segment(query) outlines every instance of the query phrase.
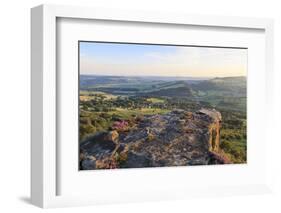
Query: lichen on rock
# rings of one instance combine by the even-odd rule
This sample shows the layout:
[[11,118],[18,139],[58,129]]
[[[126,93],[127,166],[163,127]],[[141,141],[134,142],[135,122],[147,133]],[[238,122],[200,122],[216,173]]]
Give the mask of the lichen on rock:
[[204,109],[194,112],[189,112],[177,109],[162,115],[146,115],[132,130],[116,132],[117,130],[101,133],[89,138],[80,145],[80,168],[84,170],[93,169],[126,168],[154,167],[171,166],[206,165],[211,164],[222,164],[229,163],[225,157],[220,155],[220,131],[222,118],[221,113],[213,109]]

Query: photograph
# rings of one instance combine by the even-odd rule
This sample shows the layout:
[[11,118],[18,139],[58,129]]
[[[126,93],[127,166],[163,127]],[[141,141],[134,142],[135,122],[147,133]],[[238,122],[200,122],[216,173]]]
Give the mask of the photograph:
[[78,158],[79,170],[90,170],[159,167],[220,165],[227,164],[247,164],[247,65],[248,49],[244,47],[229,47],[159,44],[129,43],[90,41],[78,41],[78,90],[79,136],[78,142],[79,149]]

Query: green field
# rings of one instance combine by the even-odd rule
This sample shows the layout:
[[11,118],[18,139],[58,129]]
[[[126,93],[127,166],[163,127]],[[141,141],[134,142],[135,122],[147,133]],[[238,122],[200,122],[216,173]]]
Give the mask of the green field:
[[152,103],[164,103],[165,101],[165,100],[158,98],[147,98],[146,100]]

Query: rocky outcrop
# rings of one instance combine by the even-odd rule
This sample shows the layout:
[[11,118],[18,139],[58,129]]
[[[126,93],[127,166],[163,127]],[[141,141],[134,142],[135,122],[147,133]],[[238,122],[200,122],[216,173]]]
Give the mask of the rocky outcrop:
[[226,158],[220,155],[220,129],[222,117],[218,110],[202,109],[196,112],[187,112],[183,110],[175,110],[163,115],[156,115],[146,116],[128,131],[113,131],[101,133],[89,138],[80,145],[80,168],[84,170],[91,169],[128,168],[152,167],[173,166],[203,165],[214,164],[224,164],[229,162]]
[[220,137],[220,130],[222,118],[221,113],[215,110],[202,109],[198,111],[200,112],[198,113],[202,113],[207,115],[211,117],[212,119],[212,123],[210,123],[208,128],[209,130],[209,151],[215,152],[219,151]]

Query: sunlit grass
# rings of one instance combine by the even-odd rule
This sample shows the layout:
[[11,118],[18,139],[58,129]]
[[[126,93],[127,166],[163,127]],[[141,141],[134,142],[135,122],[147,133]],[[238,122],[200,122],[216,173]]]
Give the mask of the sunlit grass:
[[148,102],[155,103],[164,103],[165,101],[165,100],[158,98],[148,98],[146,99]]

